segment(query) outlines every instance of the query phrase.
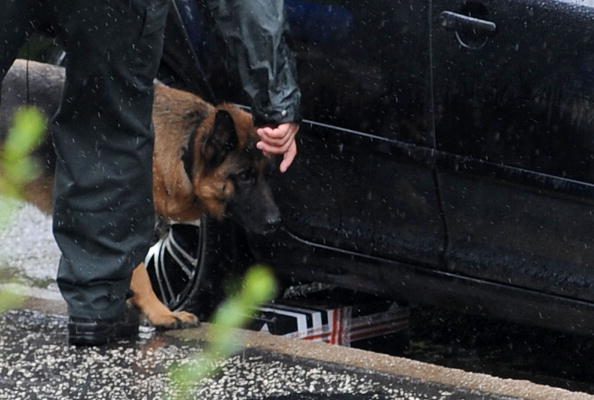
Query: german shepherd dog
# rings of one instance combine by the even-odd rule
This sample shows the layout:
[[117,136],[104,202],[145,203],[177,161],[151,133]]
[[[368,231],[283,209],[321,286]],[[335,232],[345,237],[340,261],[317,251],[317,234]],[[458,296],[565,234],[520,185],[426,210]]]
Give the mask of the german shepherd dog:
[[[155,139],[153,161],[153,188],[155,208],[158,216],[173,221],[194,221],[207,214],[219,219],[226,217],[234,219],[248,231],[262,233],[272,230],[280,221],[280,214],[264,175],[269,162],[255,146],[258,140],[251,114],[227,103],[215,107],[195,95],[156,83],[153,116]],[[27,104],[38,106],[49,117],[58,109],[65,77],[63,68],[50,65],[17,60],[3,81],[0,114],[0,135],[7,132],[10,118],[18,107]],[[172,312],[159,300],[153,289],[145,266],[142,262],[134,269],[131,284],[133,295],[131,302],[140,309],[154,326],[168,328],[199,323],[196,315],[182,311]],[[53,173],[55,158],[49,137],[35,154],[44,166],[41,176],[25,188],[25,198],[46,213],[52,212]]]

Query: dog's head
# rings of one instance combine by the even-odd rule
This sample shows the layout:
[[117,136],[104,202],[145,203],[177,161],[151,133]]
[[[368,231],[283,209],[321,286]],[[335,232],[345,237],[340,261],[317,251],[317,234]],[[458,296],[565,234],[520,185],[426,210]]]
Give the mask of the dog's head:
[[193,181],[194,193],[209,214],[219,218],[228,217],[240,224],[249,232],[261,234],[272,232],[281,222],[280,212],[274,200],[270,187],[265,176],[271,162],[255,147],[258,140],[251,115],[231,105],[223,105],[216,108],[216,113],[205,120],[202,126],[204,130],[196,139],[194,146],[194,154],[200,154],[195,164],[195,172]]

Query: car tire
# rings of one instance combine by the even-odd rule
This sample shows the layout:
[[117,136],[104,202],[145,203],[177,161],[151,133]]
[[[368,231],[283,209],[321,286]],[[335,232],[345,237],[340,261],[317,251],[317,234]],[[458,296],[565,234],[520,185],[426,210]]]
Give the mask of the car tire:
[[151,247],[145,261],[152,285],[159,298],[172,310],[186,310],[194,313],[202,320],[208,320],[216,308],[224,299],[226,295],[225,285],[244,270],[246,265],[246,254],[241,250],[238,239],[238,228],[229,221],[217,221],[206,216],[195,223],[189,224],[174,224],[164,228],[164,233],[156,244]]

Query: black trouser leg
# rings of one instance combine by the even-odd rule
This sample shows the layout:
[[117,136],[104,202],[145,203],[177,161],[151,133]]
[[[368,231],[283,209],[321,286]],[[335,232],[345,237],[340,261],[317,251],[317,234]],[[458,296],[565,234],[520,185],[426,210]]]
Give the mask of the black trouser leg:
[[2,5],[2,9],[0,13],[0,84],[8,70],[14,61],[20,48],[23,44],[30,28],[30,21],[29,8],[27,2],[23,0],[6,0]]
[[153,84],[162,50],[163,32],[168,4],[166,0],[87,0],[69,1],[50,1],[57,10],[59,37],[67,51],[67,74],[62,104],[53,124],[53,135],[57,158],[54,215],[54,235],[62,253],[58,275],[58,285],[69,307],[70,315],[75,317],[116,318],[123,310],[130,283],[131,272],[143,259],[149,246],[154,226],[154,211],[152,197],[152,162],[153,140],[151,119]]

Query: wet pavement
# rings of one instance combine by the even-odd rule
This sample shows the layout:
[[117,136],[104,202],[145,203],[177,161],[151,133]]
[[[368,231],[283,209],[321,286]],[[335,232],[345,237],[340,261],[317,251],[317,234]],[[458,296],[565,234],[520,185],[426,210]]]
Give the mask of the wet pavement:
[[500,377],[518,379],[525,379],[538,383],[594,394],[594,342],[591,337],[575,335],[557,331],[521,325],[499,320],[444,311],[433,308],[415,309],[411,314],[410,346],[403,352],[396,353],[408,358],[439,365],[481,372]]
[[[144,333],[144,339],[100,348],[95,347],[77,348],[66,344],[65,329],[66,317],[58,315],[49,315],[39,311],[23,310],[9,312],[0,318],[0,399],[165,399],[176,393],[171,386],[168,371],[173,364],[186,362],[202,352],[202,340],[191,338],[194,333],[183,332],[179,337],[161,333]],[[194,391],[191,398],[200,399],[304,399],[436,399],[511,399],[512,397],[498,397],[462,388],[451,387],[344,365],[288,355],[251,347],[221,364],[218,373]]]

